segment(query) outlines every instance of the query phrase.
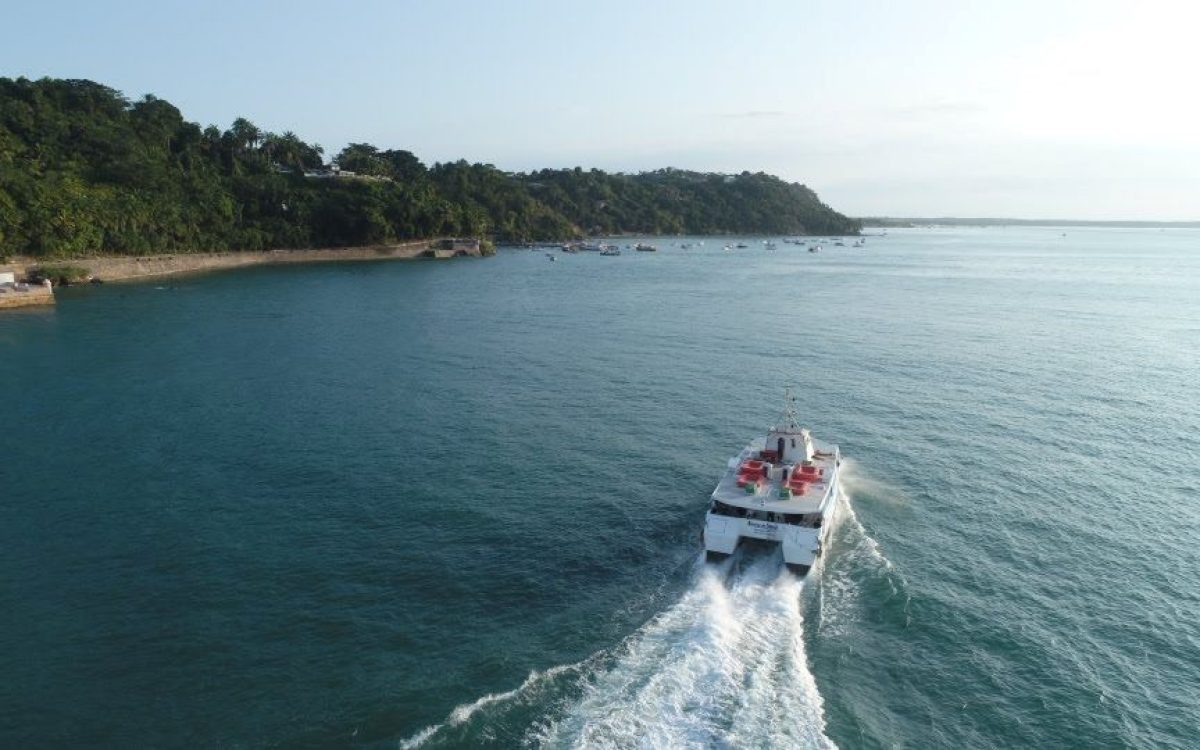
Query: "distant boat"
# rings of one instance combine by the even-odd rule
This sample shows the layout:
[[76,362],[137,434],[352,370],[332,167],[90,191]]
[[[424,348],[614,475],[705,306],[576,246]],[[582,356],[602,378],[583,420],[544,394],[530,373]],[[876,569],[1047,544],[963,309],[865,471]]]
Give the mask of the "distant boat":
[[602,248],[599,253],[602,256],[621,256],[621,251],[617,246],[613,245],[607,245]]
[[602,250],[604,246],[599,244],[591,243],[585,243],[578,248],[583,251],[594,252],[598,252]]
[[551,261],[556,261],[556,257],[552,254],[550,253],[546,253],[546,257]]
[[729,251],[733,249],[733,246],[729,244],[726,244],[723,248],[727,251]]
[[743,249],[748,248],[748,245],[744,243],[739,243],[735,246],[739,249]]
[[639,252],[657,252],[657,247],[648,244],[640,243],[636,245],[634,249]]
[[817,253],[821,249],[821,245],[814,245],[810,247],[809,246],[808,251],[811,253]]

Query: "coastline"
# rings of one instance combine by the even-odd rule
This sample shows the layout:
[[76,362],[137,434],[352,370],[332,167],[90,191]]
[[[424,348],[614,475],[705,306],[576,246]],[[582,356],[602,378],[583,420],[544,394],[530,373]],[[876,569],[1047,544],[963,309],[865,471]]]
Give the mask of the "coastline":
[[[186,253],[134,256],[103,256],[87,258],[49,259],[17,257],[0,264],[0,272],[11,271],[22,277],[29,268],[41,265],[50,266],[61,264],[84,267],[98,280],[106,282],[191,273],[198,273],[253,266],[324,262],[361,262],[393,259],[442,258],[454,257],[454,251],[435,249],[438,239],[382,245],[336,248],[261,251],[237,251],[217,253]],[[479,252],[460,251],[456,254],[479,256]]]

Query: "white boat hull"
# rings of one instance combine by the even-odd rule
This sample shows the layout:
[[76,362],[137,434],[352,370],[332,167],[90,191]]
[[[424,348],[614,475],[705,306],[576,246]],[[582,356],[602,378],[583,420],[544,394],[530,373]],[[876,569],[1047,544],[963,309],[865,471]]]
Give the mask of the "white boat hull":
[[[787,524],[718,515],[711,512],[707,514],[703,537],[705,548],[710,558],[732,555],[743,540],[753,540],[780,545],[785,564],[802,574],[807,573],[821,555],[832,526],[830,522],[835,508],[831,507],[825,514],[825,521],[820,528],[800,527]],[[832,502],[838,502],[836,494]]]
[[743,542],[779,546],[785,563],[795,572],[804,574],[818,561],[830,532],[840,498],[841,455],[835,445],[817,451],[805,432],[774,431],[763,441],[755,441],[729,462],[729,469],[714,490],[703,530],[704,547],[710,560],[732,555]]

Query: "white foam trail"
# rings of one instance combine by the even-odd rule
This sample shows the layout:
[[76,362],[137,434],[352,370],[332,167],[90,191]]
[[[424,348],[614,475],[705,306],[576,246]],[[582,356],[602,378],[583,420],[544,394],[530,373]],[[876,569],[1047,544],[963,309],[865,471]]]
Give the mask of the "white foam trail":
[[845,634],[848,627],[858,618],[861,595],[860,579],[863,574],[878,575],[887,581],[893,595],[899,593],[896,583],[903,580],[876,540],[868,533],[855,512],[850,495],[857,488],[868,486],[874,491],[886,491],[886,485],[865,478],[851,467],[845,476],[837,517],[833,520],[828,551],[822,561],[824,567],[819,578],[817,633],[823,637],[837,637]]
[[843,527],[848,531],[848,545],[847,554],[861,558],[867,558],[875,564],[889,570],[894,567],[892,563],[884,554],[879,544],[867,531],[860,521],[847,496],[841,500],[843,505],[842,518]]
[[457,706],[442,723],[428,726],[406,739],[400,741],[399,746],[400,750],[411,750],[424,744],[442,730],[462,725],[468,721],[481,710],[491,705],[507,702],[516,698],[546,682],[569,672],[583,669],[589,660],[572,664],[560,665],[541,671],[533,670],[520,686],[508,691],[488,694],[470,703]]
[[[444,722],[427,727],[399,744],[405,750],[425,744],[443,730],[461,726],[489,706],[528,698],[555,679],[574,673],[581,696],[529,730],[523,745],[587,748],[768,747],[835,748],[824,732],[823,702],[807,665],[800,600],[805,583],[784,571],[777,554],[757,560],[725,586],[734,559],[719,566],[698,564],[693,585],[677,603],[642,627],[614,651],[600,651],[582,662],[532,672],[519,687],[455,707]],[[860,487],[885,493],[886,486],[863,477],[850,466],[837,514],[831,520],[831,545],[806,579],[817,585],[820,636],[838,636],[856,615],[859,594],[853,575],[866,567],[894,576],[893,566],[859,520],[848,495]]]
[[835,519],[837,526],[831,531],[842,532],[839,536],[845,537],[843,554],[856,558],[865,557],[889,570],[894,567],[883,553],[877,541],[868,533],[855,512],[851,499],[855,495],[866,494],[878,499],[890,499],[894,501],[907,502],[901,490],[864,474],[858,467],[857,463],[849,459],[843,459],[842,478],[839,518]]
[[589,676],[582,697],[559,718],[541,730],[534,741],[547,746],[589,748],[834,747],[824,733],[823,705],[806,660],[800,602],[803,583],[786,572],[775,555],[752,564],[726,588],[720,570],[705,566],[684,598],[635,633],[608,667]]

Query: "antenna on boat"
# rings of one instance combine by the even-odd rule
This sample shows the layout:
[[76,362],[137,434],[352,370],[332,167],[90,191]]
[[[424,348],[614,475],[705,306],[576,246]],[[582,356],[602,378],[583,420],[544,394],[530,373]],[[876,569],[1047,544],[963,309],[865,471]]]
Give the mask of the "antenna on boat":
[[796,427],[796,412],[795,397],[793,393],[793,385],[785,385],[785,411],[783,416],[784,426]]

